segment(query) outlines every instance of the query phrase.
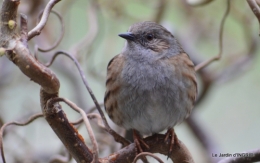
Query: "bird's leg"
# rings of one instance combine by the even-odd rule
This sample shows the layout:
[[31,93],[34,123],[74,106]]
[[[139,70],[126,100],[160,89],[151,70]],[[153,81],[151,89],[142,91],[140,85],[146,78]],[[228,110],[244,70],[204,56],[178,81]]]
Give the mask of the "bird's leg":
[[[133,129],[133,138],[135,143],[136,153],[137,154],[142,153],[143,151],[142,147],[140,146],[142,145],[147,149],[149,149],[149,146],[147,145],[139,134],[138,131],[137,131]],[[148,159],[147,161],[146,157],[141,157],[141,158],[144,163],[148,163]]]
[[177,145],[175,146],[180,147],[180,145],[176,134],[175,133],[173,128],[169,128],[166,133],[165,135],[166,135],[164,140],[166,143],[169,139],[170,141],[170,147],[168,153],[168,158],[171,154],[173,149],[173,145]]
[[143,150],[141,146],[142,145],[147,149],[149,149],[149,147],[144,141],[139,134],[138,131],[137,131],[133,129],[133,136],[135,144],[137,149],[137,153],[139,153],[143,152]]

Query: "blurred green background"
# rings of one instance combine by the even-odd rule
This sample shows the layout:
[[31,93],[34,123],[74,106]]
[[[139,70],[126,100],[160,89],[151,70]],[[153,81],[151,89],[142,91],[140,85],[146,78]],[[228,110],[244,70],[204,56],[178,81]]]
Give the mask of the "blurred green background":
[[[63,0],[53,8],[60,13],[63,19],[65,27],[65,34],[60,45],[51,52],[37,54],[40,61],[46,63],[56,50],[62,50],[69,51],[77,57],[83,67],[91,87],[99,102],[104,100],[106,67],[110,59],[121,51],[124,45],[124,40],[117,36],[120,32],[124,32],[135,22],[148,20],[157,21],[172,32],[192,58],[199,61],[203,61],[220,53],[218,48],[220,22],[226,9],[226,1],[217,1],[201,6],[194,7],[181,0],[164,0],[160,1],[140,0],[125,1],[115,0],[105,0],[91,1],[81,0],[75,1]],[[246,1],[231,1],[231,10],[224,27],[223,48],[223,56],[220,60],[209,65],[206,69],[214,79],[208,92],[192,114],[214,143],[219,153],[234,153],[260,148],[260,132],[259,128],[260,122],[260,63],[259,50],[257,46],[259,42],[259,25]],[[4,56],[0,60],[0,118],[4,123],[16,120],[23,121],[32,114],[41,111],[39,103],[39,86],[22,74],[19,69]],[[23,157],[22,162],[46,162],[55,154],[59,152],[62,147],[61,143],[43,118],[23,127],[8,127],[4,139],[4,146],[7,162],[16,162]],[[51,68],[56,74],[60,80],[61,85],[60,96],[70,99],[86,110],[94,105],[82,83],[79,75],[73,63],[67,57],[59,56]],[[180,140],[184,142],[194,157],[195,162],[206,163],[210,157],[201,144],[191,131],[186,122],[176,126],[176,132]],[[56,16],[51,14],[48,22],[42,34],[29,41],[30,49],[33,53],[35,44],[45,48],[50,47],[60,34],[60,23]],[[48,1],[42,0],[35,2],[31,0],[22,0],[18,11],[28,15],[29,29],[32,29],[36,22],[37,15],[46,5]],[[64,110],[71,121],[75,121],[80,116],[62,103]],[[112,153],[108,145],[100,145],[102,158]],[[89,144],[88,136],[84,127],[80,127],[80,132]],[[88,36],[84,43],[80,49],[78,43],[86,36]],[[199,74],[200,90],[204,87]],[[257,47],[251,52],[253,43]],[[159,11],[163,12],[160,17]]]

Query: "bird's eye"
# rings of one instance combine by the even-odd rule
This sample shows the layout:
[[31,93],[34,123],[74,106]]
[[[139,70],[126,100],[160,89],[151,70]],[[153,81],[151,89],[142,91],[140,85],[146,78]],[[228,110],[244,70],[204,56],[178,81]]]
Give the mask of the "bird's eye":
[[147,34],[149,35],[146,35],[146,39],[149,41],[153,40],[154,38],[155,37],[151,34]]

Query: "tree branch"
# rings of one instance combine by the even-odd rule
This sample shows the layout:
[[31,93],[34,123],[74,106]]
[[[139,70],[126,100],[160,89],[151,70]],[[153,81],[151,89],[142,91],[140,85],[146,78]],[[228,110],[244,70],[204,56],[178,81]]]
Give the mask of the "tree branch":
[[[107,157],[100,159],[100,162],[104,161],[104,162],[108,161],[108,163],[132,163],[136,155],[135,146],[134,142],[126,147],[112,154]],[[166,135],[156,134],[155,135],[145,138],[144,140],[150,148],[149,150],[146,150],[143,152],[158,153],[165,155],[168,155],[168,151],[170,146],[170,143],[166,143],[164,142],[165,136]],[[179,140],[180,146],[181,147],[174,146],[173,149],[172,153],[169,157],[173,162],[180,163],[194,163],[194,162],[189,151],[185,145]]]
[[[47,101],[58,96],[60,84],[58,79],[54,73],[49,69],[39,62],[31,55],[26,43],[20,41],[20,36],[16,32],[16,28],[10,29],[5,23],[1,23],[1,35],[0,40],[1,46],[7,49],[13,49],[6,51],[6,55],[15,65],[19,67],[22,72],[33,81],[37,83],[41,86],[40,96],[41,104],[42,111],[46,120],[63,143],[73,157],[77,162],[81,162],[83,160],[86,162],[90,162],[93,158],[92,153],[85,144],[83,139],[81,135],[77,131],[69,122],[65,114],[62,110],[61,106],[57,104],[50,106],[46,106]],[[10,20],[16,21],[17,9],[19,4],[19,0],[4,0],[1,11],[1,22],[7,22]],[[54,5],[56,1],[51,0],[48,4],[43,15],[47,19],[46,15]],[[27,26],[25,21],[23,21],[23,26]],[[27,28],[22,28],[20,30],[24,30]],[[27,38],[23,38],[24,41]],[[24,33],[23,31],[20,33]],[[30,35],[31,37],[34,35]]]

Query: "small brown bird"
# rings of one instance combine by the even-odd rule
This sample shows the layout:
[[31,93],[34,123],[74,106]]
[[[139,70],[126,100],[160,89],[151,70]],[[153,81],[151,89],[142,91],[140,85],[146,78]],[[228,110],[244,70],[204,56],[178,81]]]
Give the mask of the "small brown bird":
[[120,54],[114,57],[109,63],[107,69],[106,90],[104,102],[107,113],[114,123],[127,129],[133,129],[135,143],[139,152],[143,151],[140,145],[141,142],[146,148],[150,148],[140,137],[137,131],[143,135],[156,134],[168,128],[165,141],[170,138],[171,143],[169,151],[171,153],[174,143],[179,143],[172,127],[181,122],[190,115],[197,93],[197,85],[195,72],[193,63],[184,51],[181,46],[171,33],[162,26],[150,21],[146,21],[133,24],[126,33],[119,34],[119,36],[127,40],[125,46]]

